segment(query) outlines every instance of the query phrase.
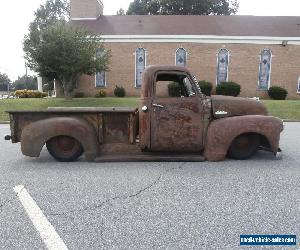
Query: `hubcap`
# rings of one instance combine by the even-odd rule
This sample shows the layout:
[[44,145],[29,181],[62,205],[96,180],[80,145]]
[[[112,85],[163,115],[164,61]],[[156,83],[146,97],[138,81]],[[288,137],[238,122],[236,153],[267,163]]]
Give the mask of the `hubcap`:
[[57,148],[61,151],[65,153],[71,152],[74,148],[75,147],[75,143],[74,139],[67,137],[58,137],[56,141]]

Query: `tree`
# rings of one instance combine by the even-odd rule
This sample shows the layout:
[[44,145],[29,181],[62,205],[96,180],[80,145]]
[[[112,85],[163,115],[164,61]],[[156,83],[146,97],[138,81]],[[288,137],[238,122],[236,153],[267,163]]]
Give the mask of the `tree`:
[[63,21],[65,22],[69,21],[70,17],[70,8],[69,1],[67,0],[47,0],[45,4],[40,6],[35,13],[35,17],[34,21],[30,24],[30,32],[34,30],[37,31],[41,31],[45,29],[59,21]]
[[[64,22],[57,22],[55,24],[42,31],[39,32],[38,43],[29,36],[24,39],[24,47],[25,57],[28,62],[28,66],[33,70],[40,73],[41,76],[57,79],[62,85],[66,99],[70,99],[72,97],[72,93],[76,86],[79,78],[82,74],[92,75],[98,72],[109,69],[107,67],[110,55],[109,51],[105,51],[101,38],[91,32],[84,30],[81,28],[72,27]],[[96,51],[102,51],[98,55],[96,57]]]
[[29,34],[24,38],[26,39],[30,39],[32,44],[38,45],[40,41],[40,36],[42,31],[55,24],[58,22],[68,22],[70,18],[70,10],[69,1],[67,0],[47,0],[45,4],[40,6],[35,13],[35,17],[34,21],[30,23],[29,28]]
[[37,90],[37,78],[33,76],[29,76],[23,75],[22,77],[18,77],[18,79],[17,80],[13,82],[12,87],[15,90],[21,90],[26,89],[33,90]]
[[8,76],[9,75],[5,74],[0,73],[0,91],[8,91],[8,84],[11,89],[11,81]]
[[[41,41],[41,34],[43,31],[59,22],[66,23],[70,20],[70,6],[68,0],[47,0],[45,4],[40,6],[35,13],[35,17],[34,21],[30,23],[29,27],[29,31],[28,35],[24,39],[24,43],[30,43],[31,48],[38,48]],[[55,74],[49,72],[46,77],[50,82],[54,80]],[[17,88],[24,88],[24,83],[19,82]],[[36,72],[39,74],[41,72]]]
[[125,15],[125,12],[123,8],[121,8],[117,11],[117,15]]
[[237,0],[135,0],[130,3],[127,13],[127,15],[228,15],[235,14],[237,11],[239,6]]
[[58,83],[62,83],[66,99],[70,98],[71,94],[75,87],[78,79],[82,74],[92,74],[107,68],[109,53],[107,52],[103,53],[100,58],[95,59],[96,49],[104,49],[101,39],[95,35],[77,28],[73,28],[68,25],[68,21],[70,18],[70,8],[68,0],[47,0],[45,5],[41,5],[39,9],[35,12],[35,20],[30,24],[29,33],[25,38],[23,43],[23,47],[25,54],[25,58],[28,62],[28,66],[33,70],[37,72],[47,80],[50,89],[53,84],[53,80],[56,79]]

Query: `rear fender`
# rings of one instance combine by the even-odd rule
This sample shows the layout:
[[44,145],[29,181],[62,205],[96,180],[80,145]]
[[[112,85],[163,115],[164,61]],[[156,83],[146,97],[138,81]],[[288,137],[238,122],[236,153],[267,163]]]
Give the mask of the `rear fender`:
[[97,140],[97,135],[95,130],[93,126],[88,123],[87,121],[76,118],[68,117],[59,117],[55,118],[51,118],[34,122],[26,126],[23,130],[21,136],[21,149],[23,154],[27,156],[34,157],[39,157],[41,151],[46,142],[50,139],[54,137],[62,135],[69,136],[74,138],[80,142],[84,150],[84,154],[87,160],[92,161],[96,158],[99,151],[99,144]]
[[213,121],[209,126],[206,138],[204,153],[205,158],[210,161],[220,161],[225,159],[228,150],[233,140],[238,136],[245,133],[255,133],[264,136],[268,141],[272,152],[277,153],[279,146],[280,133],[283,129],[283,122],[278,118],[273,117],[269,116],[253,115],[249,115],[243,116],[230,117]]

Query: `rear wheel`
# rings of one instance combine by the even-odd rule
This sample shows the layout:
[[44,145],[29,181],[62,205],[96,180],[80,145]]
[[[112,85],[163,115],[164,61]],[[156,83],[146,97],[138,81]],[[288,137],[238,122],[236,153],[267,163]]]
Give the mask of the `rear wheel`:
[[259,135],[255,134],[242,134],[234,139],[228,151],[228,156],[231,158],[240,160],[244,160],[249,158],[254,155],[257,151],[259,146],[260,139]]
[[63,162],[72,162],[77,160],[83,153],[83,149],[80,143],[75,139],[71,137],[67,136],[58,136],[53,138],[46,142],[46,146],[48,151],[52,157],[53,157],[57,160]]

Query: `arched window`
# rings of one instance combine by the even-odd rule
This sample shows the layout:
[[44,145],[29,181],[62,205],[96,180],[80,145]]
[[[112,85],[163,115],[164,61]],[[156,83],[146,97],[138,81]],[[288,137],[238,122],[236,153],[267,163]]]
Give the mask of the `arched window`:
[[136,55],[135,62],[136,60],[135,77],[135,86],[137,87],[141,87],[142,81],[142,74],[146,66],[146,50],[142,48],[138,48],[136,51]]
[[218,85],[222,82],[227,82],[228,80],[228,75],[229,57],[229,52],[227,49],[223,48],[219,50],[217,57],[217,85]]
[[[97,72],[95,78],[95,86],[98,87],[106,87],[106,72],[104,71],[100,71],[102,72]],[[98,57],[98,58],[103,56],[104,52],[102,49],[97,49],[96,53],[96,57]]]
[[270,86],[270,80],[271,68],[272,54],[271,50],[267,49],[263,49],[260,55],[259,75],[259,79],[258,86],[259,90],[268,90]]
[[184,66],[184,68],[187,64],[187,51],[183,48],[178,48],[176,51],[176,65],[179,66]]

